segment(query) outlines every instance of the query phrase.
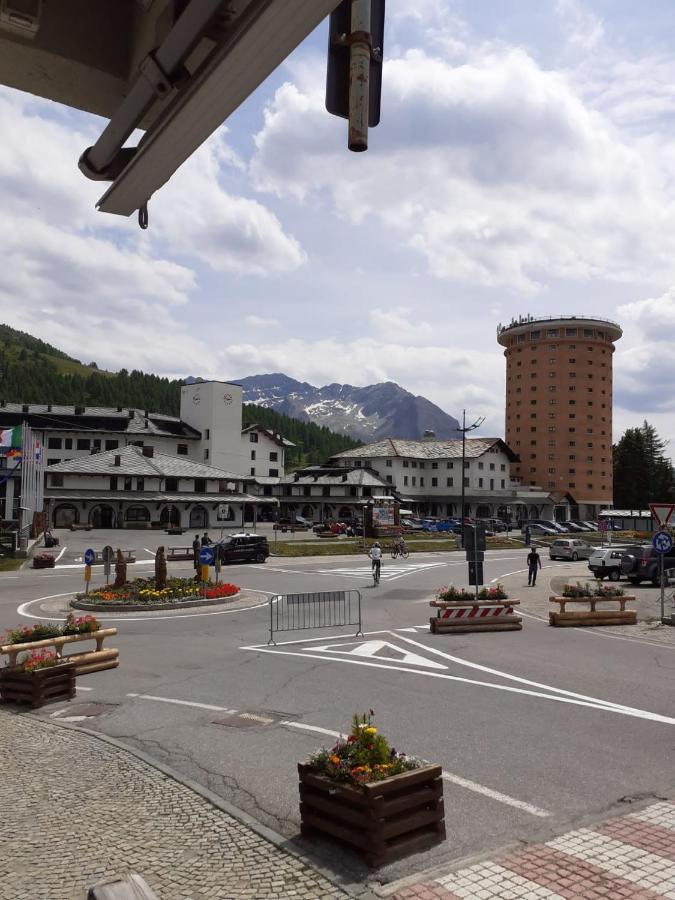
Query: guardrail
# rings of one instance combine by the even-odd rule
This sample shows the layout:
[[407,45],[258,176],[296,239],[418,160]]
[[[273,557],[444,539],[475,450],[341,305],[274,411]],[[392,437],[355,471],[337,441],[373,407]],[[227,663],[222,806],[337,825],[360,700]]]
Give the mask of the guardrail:
[[[0,645],[0,653],[9,656],[8,668],[19,668],[17,661],[18,655],[22,652],[54,647],[57,657],[75,665],[75,676],[117,667],[119,663],[119,650],[111,648],[103,649],[103,642],[106,638],[117,634],[117,628],[105,628],[91,633],[56,636],[35,641],[16,644]],[[71,654],[63,654],[64,645],[95,639],[97,649]]]
[[275,644],[274,634],[279,632],[304,630],[329,627],[357,626],[356,636],[362,635],[361,594],[357,589],[344,591],[312,592],[273,596],[270,600],[270,637],[267,644]]

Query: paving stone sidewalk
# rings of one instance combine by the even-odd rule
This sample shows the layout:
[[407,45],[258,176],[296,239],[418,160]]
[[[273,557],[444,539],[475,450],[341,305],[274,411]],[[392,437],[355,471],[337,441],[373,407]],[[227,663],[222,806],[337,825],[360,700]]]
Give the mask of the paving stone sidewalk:
[[657,802],[631,814],[570,832],[545,843],[527,847],[412,885],[389,896],[391,900],[457,900],[464,897],[473,900],[578,900],[650,900],[660,898],[675,900],[675,802]]
[[86,734],[37,721],[28,715],[0,710],[0,900],[84,900],[89,886],[108,877],[136,872],[143,876],[161,900],[195,900],[206,897],[227,900],[343,899],[348,895],[303,862],[211,804],[189,788],[127,752]]

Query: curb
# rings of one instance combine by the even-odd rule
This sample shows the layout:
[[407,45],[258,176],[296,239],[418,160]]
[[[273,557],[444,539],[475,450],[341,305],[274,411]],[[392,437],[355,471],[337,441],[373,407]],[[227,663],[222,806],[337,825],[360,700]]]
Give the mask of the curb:
[[158,611],[226,605],[242,598],[242,590],[228,597],[209,599],[203,598],[199,600],[187,600],[154,604],[90,603],[79,600],[71,600],[69,605],[75,610],[103,612],[135,612]]
[[134,757],[179,784],[189,789],[216,808],[248,828],[281,851],[292,856],[308,868],[318,873],[337,888],[349,896],[363,900],[376,900],[376,895],[368,888],[358,883],[350,882],[343,884],[336,877],[335,873],[292,845],[292,839],[284,836],[258,821],[248,813],[242,810],[192,779],[180,773],[166,764],[154,759],[142,750],[129,746],[115,738],[87,728],[69,723],[60,722],[56,719],[46,722],[35,715],[31,720],[46,725],[83,734],[107,744]]

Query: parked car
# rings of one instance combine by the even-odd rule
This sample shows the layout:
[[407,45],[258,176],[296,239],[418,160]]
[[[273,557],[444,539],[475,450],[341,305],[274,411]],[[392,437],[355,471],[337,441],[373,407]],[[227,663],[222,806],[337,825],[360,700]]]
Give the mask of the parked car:
[[575,526],[580,530],[584,532],[593,532],[598,530],[592,526],[593,525],[583,521],[579,520],[570,520],[568,524]]
[[594,550],[589,559],[589,567],[594,576],[601,579],[606,577],[613,581],[619,581],[621,574],[621,561],[625,553],[625,548],[599,548]]
[[418,520],[408,518],[400,520],[401,527],[405,530],[410,531],[419,531],[423,529],[422,523]]
[[243,533],[235,533],[214,545],[214,551],[218,553],[222,564],[236,564],[246,562],[253,562],[264,563],[270,554],[268,542],[265,536]]
[[560,533],[551,527],[537,523],[530,523],[527,525],[523,526],[523,533],[525,529],[529,527],[530,535],[537,535],[556,536]]
[[597,532],[599,530],[597,521],[588,520],[584,520],[582,524],[584,524],[588,526],[592,531]]
[[564,529],[557,523],[551,520],[537,519],[533,519],[523,523],[523,531],[528,524],[531,530],[533,525],[539,525],[550,530],[551,533],[564,533]]
[[587,532],[588,529],[582,526],[575,522],[569,520],[564,523],[566,527],[569,532],[578,533],[582,533]]
[[573,561],[583,558],[589,559],[595,548],[587,542],[577,538],[561,538],[553,541],[550,546],[549,553],[551,560],[560,559],[569,559]]
[[[621,573],[625,575],[632,584],[638,584],[642,581],[651,581],[655,586],[660,584],[660,554],[655,551],[651,544],[633,545],[627,547],[621,561]],[[675,569],[675,548],[664,555],[664,569]]]
[[283,532],[301,530],[308,530],[312,528],[312,523],[300,516],[296,516],[294,517],[281,517],[273,525],[274,530],[280,530]]

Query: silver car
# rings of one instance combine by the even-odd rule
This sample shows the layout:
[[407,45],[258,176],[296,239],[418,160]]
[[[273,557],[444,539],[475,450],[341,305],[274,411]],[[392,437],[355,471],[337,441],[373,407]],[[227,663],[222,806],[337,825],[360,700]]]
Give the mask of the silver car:
[[589,559],[595,548],[590,544],[585,541],[575,538],[561,538],[551,542],[549,550],[551,560],[560,559],[569,559],[573,561],[580,559]]

